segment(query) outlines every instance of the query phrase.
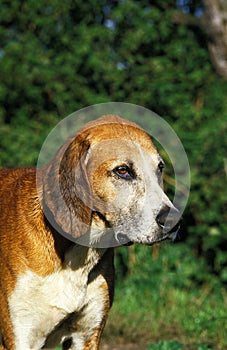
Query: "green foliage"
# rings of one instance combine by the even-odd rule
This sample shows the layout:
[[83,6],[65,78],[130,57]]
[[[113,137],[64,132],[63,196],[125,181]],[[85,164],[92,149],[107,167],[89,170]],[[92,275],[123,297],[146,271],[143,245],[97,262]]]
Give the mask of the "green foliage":
[[17,118],[13,119],[10,124],[6,123],[3,123],[0,128],[0,166],[5,167],[23,167],[25,166],[30,167],[35,165],[39,154],[39,151],[45,138],[57,122],[57,118],[44,112],[40,118],[33,119],[27,120],[27,118],[22,116]]

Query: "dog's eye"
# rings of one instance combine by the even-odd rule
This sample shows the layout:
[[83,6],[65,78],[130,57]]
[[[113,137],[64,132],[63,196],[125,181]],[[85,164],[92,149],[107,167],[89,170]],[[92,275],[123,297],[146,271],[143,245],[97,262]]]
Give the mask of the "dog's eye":
[[165,166],[164,162],[161,160],[158,165],[158,169],[160,173],[162,173],[163,169]]
[[123,179],[129,180],[133,178],[133,174],[131,169],[126,165],[124,165],[116,167],[113,171],[117,176]]

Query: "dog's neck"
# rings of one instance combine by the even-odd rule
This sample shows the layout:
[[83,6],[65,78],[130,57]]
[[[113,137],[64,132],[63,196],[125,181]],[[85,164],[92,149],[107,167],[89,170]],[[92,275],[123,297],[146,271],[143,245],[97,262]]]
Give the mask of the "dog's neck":
[[46,219],[46,223],[50,231],[55,243],[54,243],[57,254],[60,259],[62,263],[62,267],[73,270],[77,270],[82,268],[86,270],[85,272],[89,274],[92,269],[97,265],[99,261],[102,257],[106,250],[105,248],[96,248],[84,246],[76,243],[68,239],[62,232],[60,233],[53,228],[50,223]]
[[91,271],[98,263],[104,254],[106,250],[107,249],[101,248],[95,248],[85,247],[76,244],[72,246],[66,251],[64,258],[64,262],[63,264],[64,268],[69,268],[73,270],[84,270],[83,272],[88,275]]

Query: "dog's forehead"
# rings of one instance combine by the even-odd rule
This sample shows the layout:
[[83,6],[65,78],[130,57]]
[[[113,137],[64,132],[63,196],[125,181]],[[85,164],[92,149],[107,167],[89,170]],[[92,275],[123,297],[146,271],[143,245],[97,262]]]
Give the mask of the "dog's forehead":
[[118,146],[122,151],[128,148],[133,148],[133,145],[139,145],[150,154],[158,154],[157,150],[150,138],[144,130],[136,124],[127,120],[114,115],[108,115],[100,118],[91,123],[87,124],[83,130],[87,135],[92,147],[97,148],[99,146],[104,148],[104,146],[108,147],[114,147]]

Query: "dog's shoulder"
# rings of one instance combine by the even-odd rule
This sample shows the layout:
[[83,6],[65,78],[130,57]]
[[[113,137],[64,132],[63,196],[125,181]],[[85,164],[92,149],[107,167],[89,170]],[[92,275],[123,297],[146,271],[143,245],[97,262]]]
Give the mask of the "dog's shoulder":
[[36,170],[32,168],[20,168],[16,169],[0,169],[0,264],[10,257],[12,261],[14,272],[13,272],[5,266],[5,276],[10,276],[15,280],[15,275],[22,273],[29,267],[34,272],[41,275],[45,275],[52,272],[55,268],[61,264],[61,259],[55,249],[55,240],[50,229],[46,223],[39,198],[37,194],[36,177]]
[[14,191],[15,193],[15,189],[18,188],[19,184],[27,181],[31,178],[31,184],[34,180],[36,172],[34,168],[20,168],[10,169],[0,168],[0,195],[2,195],[6,190],[9,195],[10,191]]
[[6,228],[5,223],[9,221],[9,220],[12,215],[13,220],[10,220],[15,222],[18,215],[15,215],[15,213],[20,214],[20,219],[24,214],[22,213],[26,212],[30,202],[29,198],[36,196],[36,173],[35,169],[31,168],[22,168],[8,169],[0,168],[0,226],[3,225],[5,230]]

